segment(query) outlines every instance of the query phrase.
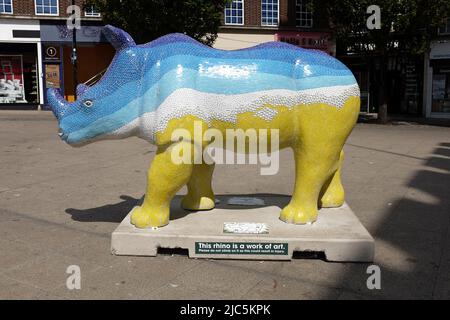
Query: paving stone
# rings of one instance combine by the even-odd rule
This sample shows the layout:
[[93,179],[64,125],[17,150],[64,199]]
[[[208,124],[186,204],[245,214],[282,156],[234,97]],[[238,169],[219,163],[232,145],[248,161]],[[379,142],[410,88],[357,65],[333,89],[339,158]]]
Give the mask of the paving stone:
[[[450,246],[448,213],[450,209],[450,128],[419,125],[381,125],[358,124],[345,145],[346,158],[342,176],[349,205],[366,228],[375,238],[375,263],[381,267],[382,290],[369,290],[366,285],[368,264],[338,264],[310,259],[294,260],[290,262],[230,261],[199,261],[176,255],[162,255],[155,258],[118,257],[109,254],[109,236],[128,211],[133,202],[144,194],[146,171],[154,155],[155,148],[144,141],[134,138],[121,141],[103,141],[77,150],[61,142],[56,133],[56,122],[50,112],[22,112],[0,111],[0,151],[2,158],[0,175],[0,299],[147,298],[156,299],[191,298],[308,299],[312,298],[347,299],[429,298],[446,299],[450,297]],[[294,175],[292,153],[289,149],[280,152],[280,171],[274,176],[260,176],[258,165],[216,165],[213,184],[216,194],[276,194],[289,197],[293,188]],[[80,264],[82,272],[82,289],[69,291],[66,287],[66,269],[69,264]]]
[[311,284],[300,280],[292,280],[291,278],[278,277],[270,279],[263,279],[255,286],[250,289],[242,296],[239,298],[256,300],[265,299],[299,300],[310,299],[336,299],[339,295],[339,290],[334,288],[321,286],[315,283]]
[[36,299],[44,292],[38,287],[23,283],[14,279],[4,276],[0,274],[0,300],[7,300],[30,299]]
[[96,264],[56,254],[49,254],[38,258],[25,265],[21,265],[17,267],[4,272],[4,275],[10,278],[25,284],[45,290],[50,291],[61,286],[66,286],[67,278],[71,275],[67,273],[68,267],[74,265],[79,266],[82,279],[90,273],[101,268],[101,267]]

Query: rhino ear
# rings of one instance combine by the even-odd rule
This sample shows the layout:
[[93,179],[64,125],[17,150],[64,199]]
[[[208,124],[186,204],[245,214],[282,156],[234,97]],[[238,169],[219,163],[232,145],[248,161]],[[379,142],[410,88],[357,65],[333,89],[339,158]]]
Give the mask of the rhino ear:
[[118,28],[114,27],[110,25],[105,25],[102,31],[107,39],[116,50],[118,51],[125,48],[136,46],[136,43],[128,33]]
[[78,84],[76,88],[77,97],[78,96],[79,96],[83,94],[89,87],[87,85],[83,84]]

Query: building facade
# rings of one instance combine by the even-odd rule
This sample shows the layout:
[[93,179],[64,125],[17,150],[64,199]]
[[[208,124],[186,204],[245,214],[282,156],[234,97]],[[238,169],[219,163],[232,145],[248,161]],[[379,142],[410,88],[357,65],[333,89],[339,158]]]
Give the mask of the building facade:
[[332,55],[335,55],[335,45],[328,27],[328,21],[324,13],[322,8],[316,6],[313,11],[311,0],[235,0],[226,6],[224,11],[222,24],[216,41],[214,47],[227,50],[246,48],[260,43],[272,41],[280,41],[287,42],[302,47],[322,50]]
[[[72,4],[72,0],[0,0],[0,107],[7,108],[40,108],[45,105],[46,100],[45,93],[47,88],[59,88],[70,102],[74,97],[73,72],[71,56],[72,31],[67,28],[67,21],[72,12],[67,13],[68,7]],[[101,34],[101,15],[92,8],[83,8],[83,0],[78,0],[74,3],[80,7],[81,28],[77,30],[78,62],[78,82],[85,82],[101,72],[108,66],[114,54],[114,50],[106,41]]]
[[[230,50],[250,47],[267,41],[282,41],[303,47],[322,50],[338,58],[346,64],[352,71],[359,84],[361,92],[361,112],[374,113],[378,112],[380,83],[379,74],[380,62],[368,54],[357,54],[346,48],[340,48],[337,53],[336,44],[330,31],[328,17],[324,8],[320,7],[320,2],[315,2],[316,6],[311,6],[312,0],[234,0],[224,9],[222,24],[214,47],[221,49]],[[387,73],[389,104],[389,112],[393,114],[405,114],[417,116],[444,118],[450,118],[450,22],[440,29],[436,40],[432,42],[429,54],[416,56],[411,55],[391,56],[387,57]]]
[[424,116],[432,118],[450,118],[450,17],[446,24],[439,29],[437,38],[431,43],[430,50],[426,56],[424,62],[424,86],[423,103],[425,107],[424,110]]

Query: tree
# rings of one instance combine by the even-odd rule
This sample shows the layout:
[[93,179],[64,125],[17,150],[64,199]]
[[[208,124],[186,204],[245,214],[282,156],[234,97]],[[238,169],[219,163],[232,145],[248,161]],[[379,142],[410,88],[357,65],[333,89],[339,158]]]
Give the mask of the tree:
[[89,0],[85,2],[85,7],[93,6],[101,13],[104,22],[126,30],[134,39],[138,43],[145,43],[163,35],[176,32],[184,33],[207,45],[212,45],[217,37],[217,33],[221,22],[221,16],[225,5],[229,0],[120,0]]
[[[378,118],[381,123],[387,123],[387,110],[389,102],[389,97],[387,93],[387,58],[391,56],[408,55],[420,55],[428,50],[431,39],[436,34],[437,28],[445,23],[445,19],[450,16],[450,0],[319,0],[320,5],[326,7],[330,18],[330,27],[335,32],[337,45],[345,51],[351,47],[351,51],[365,55],[373,63],[378,63],[380,67],[378,71],[380,101],[378,111]],[[381,24],[379,29],[369,30],[367,23],[370,13],[366,13],[370,5],[377,5],[380,9]]]

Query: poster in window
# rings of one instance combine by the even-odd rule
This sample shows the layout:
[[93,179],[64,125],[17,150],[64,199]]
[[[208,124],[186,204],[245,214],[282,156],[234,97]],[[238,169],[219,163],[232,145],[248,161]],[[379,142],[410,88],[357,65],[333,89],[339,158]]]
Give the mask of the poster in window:
[[0,103],[26,103],[23,76],[23,63],[21,55],[0,55]]
[[57,64],[46,64],[45,67],[45,71],[46,87],[49,88],[60,88],[60,66]]
[[444,74],[435,74],[433,77],[432,90],[432,94],[433,100],[443,100],[445,97],[446,79],[446,75]]

